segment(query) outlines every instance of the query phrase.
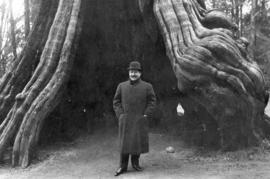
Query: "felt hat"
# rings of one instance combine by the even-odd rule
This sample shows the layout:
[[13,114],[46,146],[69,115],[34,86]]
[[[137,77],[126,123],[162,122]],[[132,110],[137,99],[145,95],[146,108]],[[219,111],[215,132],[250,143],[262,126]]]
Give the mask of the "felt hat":
[[133,61],[131,62],[130,63],[128,69],[129,70],[136,70],[141,71],[142,70],[141,65],[138,61]]

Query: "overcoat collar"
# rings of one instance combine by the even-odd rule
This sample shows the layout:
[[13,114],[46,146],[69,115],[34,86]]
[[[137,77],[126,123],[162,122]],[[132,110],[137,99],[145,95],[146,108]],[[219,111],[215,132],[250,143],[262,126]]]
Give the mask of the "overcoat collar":
[[133,81],[129,79],[130,84],[133,85],[137,85],[139,82],[140,84],[141,78],[138,79],[134,81]]

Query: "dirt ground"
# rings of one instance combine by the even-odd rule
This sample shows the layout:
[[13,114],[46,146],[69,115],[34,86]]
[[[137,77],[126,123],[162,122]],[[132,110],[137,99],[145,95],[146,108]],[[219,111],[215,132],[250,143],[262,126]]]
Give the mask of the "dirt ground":
[[[72,178],[79,179],[90,178],[97,179],[106,178],[153,179],[177,179],[222,179],[226,178],[230,179],[239,178],[247,179],[256,178],[270,178],[270,152],[259,148],[252,148],[241,151],[223,153],[214,151],[206,152],[189,146],[185,146],[177,136],[170,136],[156,132],[150,133],[150,152],[141,156],[141,164],[144,168],[144,172],[135,172],[129,165],[128,172],[118,177],[113,176],[114,172],[117,168],[118,164],[117,141],[117,129],[108,131],[102,130],[98,131],[91,135],[83,136],[71,143],[58,143],[40,150],[38,159],[28,169],[12,168],[7,165],[0,165],[0,179],[37,179],[42,178],[46,179],[51,178],[67,179]],[[175,149],[175,153],[166,153],[165,148],[172,145]]]

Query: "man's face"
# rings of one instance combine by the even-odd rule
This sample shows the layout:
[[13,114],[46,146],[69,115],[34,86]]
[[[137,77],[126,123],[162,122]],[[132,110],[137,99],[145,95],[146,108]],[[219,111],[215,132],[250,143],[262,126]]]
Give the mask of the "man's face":
[[129,77],[131,81],[135,81],[141,77],[141,72],[137,70],[129,70]]

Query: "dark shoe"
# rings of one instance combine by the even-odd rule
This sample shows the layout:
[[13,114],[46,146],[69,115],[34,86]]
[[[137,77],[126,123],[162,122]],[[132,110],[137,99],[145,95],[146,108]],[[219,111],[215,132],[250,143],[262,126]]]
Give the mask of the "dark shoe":
[[116,171],[114,176],[117,176],[127,171],[127,168],[123,168],[121,167]]
[[135,170],[138,171],[143,171],[143,168],[138,165],[132,165]]

